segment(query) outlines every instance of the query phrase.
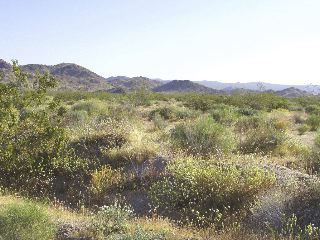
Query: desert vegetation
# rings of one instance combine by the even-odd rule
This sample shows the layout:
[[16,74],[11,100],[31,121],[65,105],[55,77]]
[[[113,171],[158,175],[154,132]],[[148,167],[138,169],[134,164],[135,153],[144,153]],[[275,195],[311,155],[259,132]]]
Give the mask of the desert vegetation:
[[267,93],[239,93],[230,95],[183,93],[154,93],[144,89],[123,93],[65,91],[55,90],[57,80],[47,73],[38,73],[32,77],[20,69],[16,61],[12,63],[12,80],[0,83],[0,239],[140,239],[320,239],[320,194],[319,190],[320,152],[320,98],[315,96],[292,98],[286,98]]

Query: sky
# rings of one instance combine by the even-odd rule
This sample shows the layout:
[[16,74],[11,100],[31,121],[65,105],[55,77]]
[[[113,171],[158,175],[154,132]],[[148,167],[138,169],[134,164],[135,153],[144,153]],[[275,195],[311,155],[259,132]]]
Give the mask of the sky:
[[9,61],[16,58],[20,64],[38,63],[51,65],[63,62],[77,63],[105,77],[122,75],[129,76],[143,76],[170,80],[175,79],[206,80],[226,82],[245,82],[258,81],[287,84],[320,84],[320,0],[314,0],[45,0],[0,0],[0,58]]

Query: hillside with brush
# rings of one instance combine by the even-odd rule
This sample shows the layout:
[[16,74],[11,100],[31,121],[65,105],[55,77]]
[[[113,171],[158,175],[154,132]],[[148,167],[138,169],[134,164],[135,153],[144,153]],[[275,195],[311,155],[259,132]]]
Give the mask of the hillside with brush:
[[[61,90],[75,90],[90,91],[107,90],[113,87],[105,81],[105,78],[79,65],[71,63],[60,63],[62,64],[53,65],[33,64],[21,65],[20,68],[32,77],[38,70],[40,73],[49,72],[53,76],[57,78],[59,82],[58,89]],[[11,65],[3,60],[0,60],[0,70],[3,74],[6,81],[8,81],[10,77]]]
[[153,89],[153,91],[158,92],[168,92],[175,93],[173,92],[187,93],[191,92],[198,93],[208,93],[210,94],[219,93],[219,91],[209,88],[197,83],[193,82],[189,80],[174,80],[172,81],[167,83]]
[[123,89],[126,91],[132,91],[142,89],[152,90],[152,89],[157,87],[163,85],[163,81],[155,80],[140,76],[138,77],[133,77],[131,78],[123,76],[118,76],[120,77],[111,77],[106,79],[108,83],[110,83],[113,87]]

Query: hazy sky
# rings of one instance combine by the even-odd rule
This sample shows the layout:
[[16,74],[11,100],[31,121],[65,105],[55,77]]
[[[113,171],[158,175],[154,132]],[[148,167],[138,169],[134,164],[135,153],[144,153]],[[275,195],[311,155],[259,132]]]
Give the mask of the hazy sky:
[[263,81],[277,83],[320,84],[320,0],[115,0],[0,0],[0,58],[7,60],[18,59],[21,64],[33,63],[54,64],[62,62],[73,62],[86,67],[105,77],[112,75],[143,76],[167,79],[213,80],[227,82]]

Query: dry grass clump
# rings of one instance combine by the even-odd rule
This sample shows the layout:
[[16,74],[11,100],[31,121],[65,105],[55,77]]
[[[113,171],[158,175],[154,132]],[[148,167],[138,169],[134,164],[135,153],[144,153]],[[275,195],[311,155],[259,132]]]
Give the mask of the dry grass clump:
[[123,181],[124,177],[120,170],[113,170],[110,166],[106,165],[105,165],[98,169],[94,170],[91,175],[91,178],[89,186],[90,198],[91,203],[100,203],[104,202],[104,200],[108,193],[110,193],[118,188]]
[[155,157],[159,148],[157,144],[154,143],[152,139],[141,130],[136,128],[128,133],[127,142],[121,146],[109,149],[105,151],[105,156],[107,157],[108,161],[111,165],[117,165],[118,163],[122,163],[127,166],[128,164],[133,166],[140,165],[146,161],[151,159]]

